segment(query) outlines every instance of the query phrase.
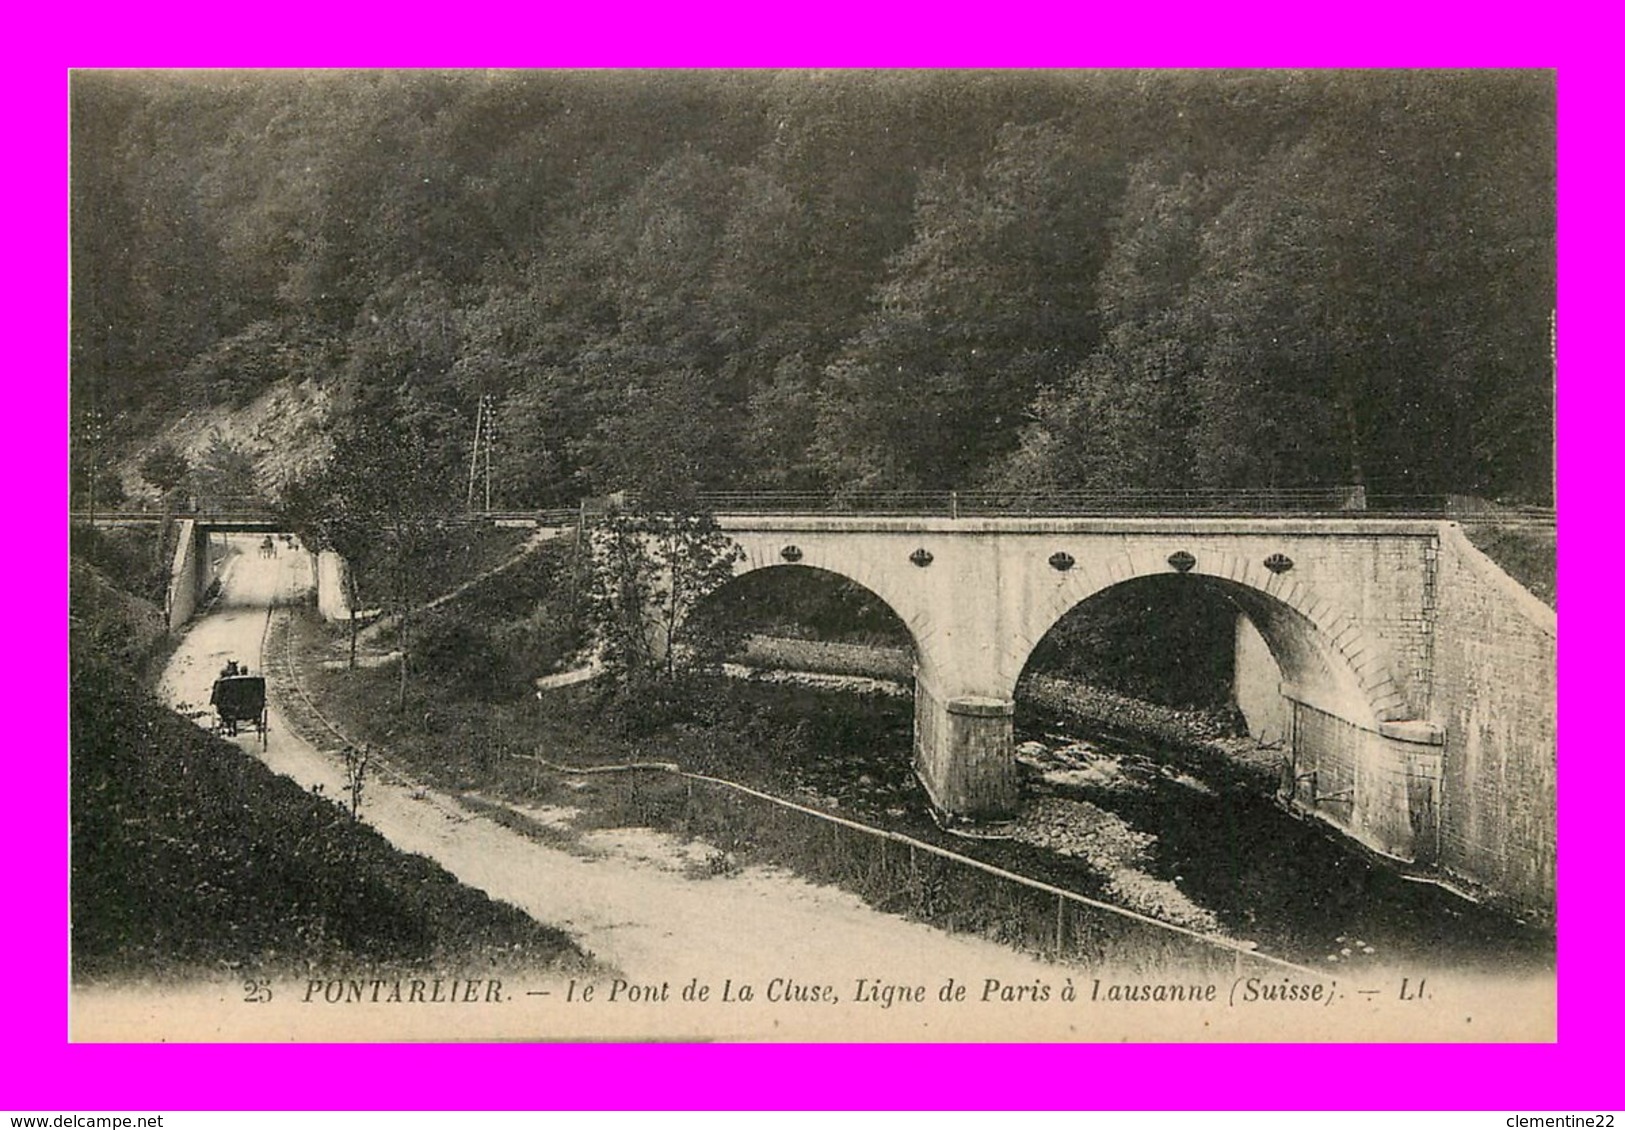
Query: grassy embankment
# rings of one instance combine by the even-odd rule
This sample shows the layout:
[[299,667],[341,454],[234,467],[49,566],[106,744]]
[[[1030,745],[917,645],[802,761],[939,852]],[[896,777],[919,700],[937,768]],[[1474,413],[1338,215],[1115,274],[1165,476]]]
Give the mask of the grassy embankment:
[[1526,523],[1464,522],[1461,529],[1475,547],[1493,560],[1503,570],[1546,604],[1555,609],[1557,601],[1557,552],[1555,531]]
[[458,882],[429,860],[400,853],[334,802],[315,797],[273,773],[234,744],[215,738],[162,706],[133,674],[164,648],[159,610],[87,561],[72,564],[70,649],[71,863],[72,958],[74,980],[189,977],[301,971],[318,967],[424,972],[547,966],[581,958],[568,937]]
[[102,527],[70,526],[70,628],[76,651],[101,656],[149,682],[157,676],[171,648],[163,611],[173,539],[161,539],[157,526]]

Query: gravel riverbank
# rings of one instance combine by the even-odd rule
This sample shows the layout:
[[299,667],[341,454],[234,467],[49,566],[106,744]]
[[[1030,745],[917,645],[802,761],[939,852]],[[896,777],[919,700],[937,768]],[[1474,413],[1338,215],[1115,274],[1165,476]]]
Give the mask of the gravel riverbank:
[[[1253,794],[1274,792],[1284,763],[1282,750],[1275,745],[1260,743],[1245,734],[1238,716],[1223,711],[1178,709],[1147,702],[1076,681],[1043,674],[1030,674],[1022,679],[1017,690],[1019,728],[1075,727],[1167,753],[1186,766],[1213,777],[1212,784],[1237,787]],[[832,677],[850,676],[857,689],[874,690],[877,681],[894,681],[897,690],[906,693],[912,688],[912,657],[906,649],[756,635],[749,638],[742,660],[751,670],[772,672],[775,679],[792,681],[805,672],[808,685],[829,686]]]

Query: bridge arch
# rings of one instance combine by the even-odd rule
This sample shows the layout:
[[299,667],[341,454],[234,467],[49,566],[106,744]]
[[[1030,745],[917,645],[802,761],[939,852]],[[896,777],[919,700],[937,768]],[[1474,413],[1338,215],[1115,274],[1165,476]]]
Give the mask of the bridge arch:
[[[917,591],[898,585],[894,574],[873,567],[863,555],[839,555],[829,552],[829,542],[809,540],[805,550],[798,545],[772,546],[750,539],[740,544],[742,556],[735,562],[733,579],[708,595],[708,600],[725,592],[732,583],[748,575],[774,570],[808,570],[854,584],[885,606],[907,629],[914,654],[918,663],[922,644],[932,631],[928,607],[919,600]],[[785,556],[792,548],[796,553]]]
[[1368,729],[1405,716],[1408,707],[1383,653],[1355,619],[1306,584],[1227,554],[1210,555],[1183,571],[1166,561],[1140,561],[1128,555],[1104,565],[1081,563],[1037,597],[1026,621],[1010,637],[1007,667],[1018,679],[1039,643],[1072,610],[1107,591],[1132,582],[1157,577],[1203,585],[1220,593],[1253,623],[1282,673],[1285,694]]

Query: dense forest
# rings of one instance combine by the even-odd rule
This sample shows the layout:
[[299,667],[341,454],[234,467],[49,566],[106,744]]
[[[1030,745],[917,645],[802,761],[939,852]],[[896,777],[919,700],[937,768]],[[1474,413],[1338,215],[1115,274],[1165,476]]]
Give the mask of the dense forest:
[[496,405],[494,500],[502,506],[554,506],[617,489],[1237,488],[1364,484],[1375,494],[1465,493],[1536,502],[1551,499],[1555,84],[1551,72],[729,72],[77,72],[71,80],[72,400],[76,483],[196,404],[243,404],[280,383],[323,389],[331,449],[371,482],[369,507],[461,505],[480,398]]

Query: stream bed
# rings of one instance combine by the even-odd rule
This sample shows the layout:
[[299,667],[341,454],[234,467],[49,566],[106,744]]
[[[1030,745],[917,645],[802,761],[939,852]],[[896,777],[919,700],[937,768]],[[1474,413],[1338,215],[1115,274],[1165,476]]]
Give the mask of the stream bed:
[[[1556,962],[1552,930],[1522,923],[1437,885],[1403,877],[1330,829],[1291,814],[1257,781],[1256,762],[1246,773],[1210,772],[1151,737],[1095,731],[1081,720],[1018,704],[1017,758],[1023,778],[1024,810],[993,839],[959,837],[940,828],[910,767],[911,709],[905,698],[874,695],[866,685],[865,697],[896,718],[879,741],[807,748],[773,765],[773,777],[805,800],[849,817],[928,840],[1009,870],[1201,932],[1222,934],[1291,961],[1329,971],[1398,965],[1517,975],[1550,974]],[[820,677],[820,692],[830,693],[830,677]]]

